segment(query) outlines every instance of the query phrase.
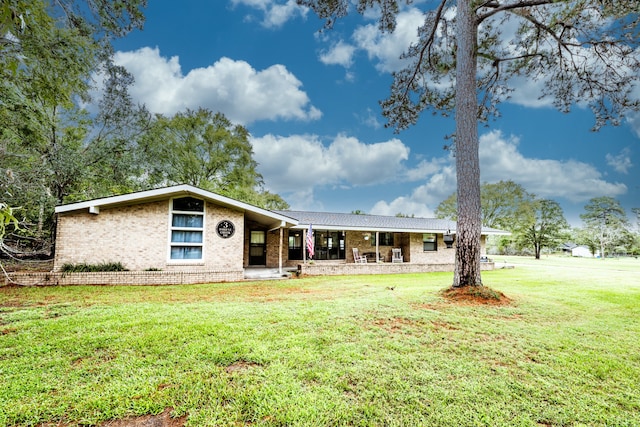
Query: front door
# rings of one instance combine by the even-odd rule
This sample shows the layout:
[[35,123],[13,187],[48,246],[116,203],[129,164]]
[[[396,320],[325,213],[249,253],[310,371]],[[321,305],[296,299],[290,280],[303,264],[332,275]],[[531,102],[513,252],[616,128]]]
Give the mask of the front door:
[[251,231],[250,237],[249,254],[249,265],[266,265],[266,235],[265,231],[257,231],[253,230],[255,231]]

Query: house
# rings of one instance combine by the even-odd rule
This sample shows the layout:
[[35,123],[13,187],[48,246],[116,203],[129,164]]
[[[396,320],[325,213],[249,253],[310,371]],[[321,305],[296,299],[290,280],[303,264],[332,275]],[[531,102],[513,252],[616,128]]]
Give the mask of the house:
[[567,242],[559,246],[563,253],[568,254],[574,257],[592,257],[594,256],[591,251],[587,246],[582,245],[578,245],[572,242]]
[[[119,262],[130,271],[114,274],[98,273],[78,279],[78,283],[199,283],[243,280],[245,270],[252,267],[287,268],[297,268],[303,274],[363,274],[453,270],[455,253],[455,222],[447,220],[282,210],[270,211],[188,185],[178,185],[169,187],[57,206],[55,210],[57,217],[56,246],[53,272],[48,276],[50,281],[61,284],[72,283],[76,276],[59,274],[65,264],[94,264]],[[491,234],[506,234],[499,230],[483,228],[481,243],[484,256],[486,237]],[[366,264],[354,264],[353,248],[368,259]],[[391,251],[400,248],[403,263],[391,263]],[[311,227],[314,256],[310,257],[307,248],[307,235]]]
[[594,256],[589,248],[581,245],[582,246],[577,246],[571,249],[571,255],[574,257],[592,257]]
[[578,245],[572,242],[566,242],[562,244],[557,248],[564,254],[571,254],[573,249],[577,247]]

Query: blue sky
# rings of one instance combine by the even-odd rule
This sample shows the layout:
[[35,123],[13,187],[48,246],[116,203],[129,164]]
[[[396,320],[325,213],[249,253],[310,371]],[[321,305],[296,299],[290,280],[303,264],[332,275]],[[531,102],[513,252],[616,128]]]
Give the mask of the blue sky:
[[[454,121],[425,113],[417,125],[398,134],[384,127],[385,120],[380,113],[379,101],[388,97],[392,71],[400,66],[399,56],[415,37],[416,27],[421,21],[420,2],[404,8],[398,18],[398,28],[392,35],[380,36],[374,19],[354,14],[337,23],[332,30],[320,32],[323,24],[312,11],[297,6],[294,0],[186,0],[179,2],[149,1],[144,31],[136,31],[115,42],[117,62],[129,68],[136,80],[130,94],[154,112],[166,114],[202,107],[221,112],[250,131],[255,157],[267,189],[281,195],[294,209],[345,212],[360,210],[372,214],[393,215],[400,213],[431,217],[436,206],[456,189],[454,161],[443,148],[454,129]],[[539,101],[534,83],[524,80],[516,84],[511,102],[500,104],[501,117],[480,128],[481,177],[485,183],[511,179],[538,196],[559,201],[572,225],[580,225],[579,215],[592,197],[609,196],[618,199],[631,216],[631,207],[640,207],[640,115],[627,118],[620,127],[606,127],[595,133],[590,131],[594,121],[590,111],[576,106],[568,115],[551,108],[550,101]]]

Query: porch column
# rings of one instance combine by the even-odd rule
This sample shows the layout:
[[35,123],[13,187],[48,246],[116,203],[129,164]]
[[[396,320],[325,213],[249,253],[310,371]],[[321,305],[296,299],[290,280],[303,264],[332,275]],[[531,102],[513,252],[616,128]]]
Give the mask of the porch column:
[[283,272],[282,268],[283,260],[282,254],[283,248],[283,227],[280,227],[279,244],[279,273],[281,276]]
[[376,231],[376,263],[380,262],[379,261],[379,231]]

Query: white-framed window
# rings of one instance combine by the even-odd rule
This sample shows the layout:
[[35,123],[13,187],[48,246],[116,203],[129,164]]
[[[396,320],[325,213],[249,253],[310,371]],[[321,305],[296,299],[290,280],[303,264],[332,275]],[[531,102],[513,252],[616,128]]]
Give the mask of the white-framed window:
[[204,213],[204,201],[190,197],[172,199],[171,204],[170,243],[169,260],[200,261],[203,259]]

